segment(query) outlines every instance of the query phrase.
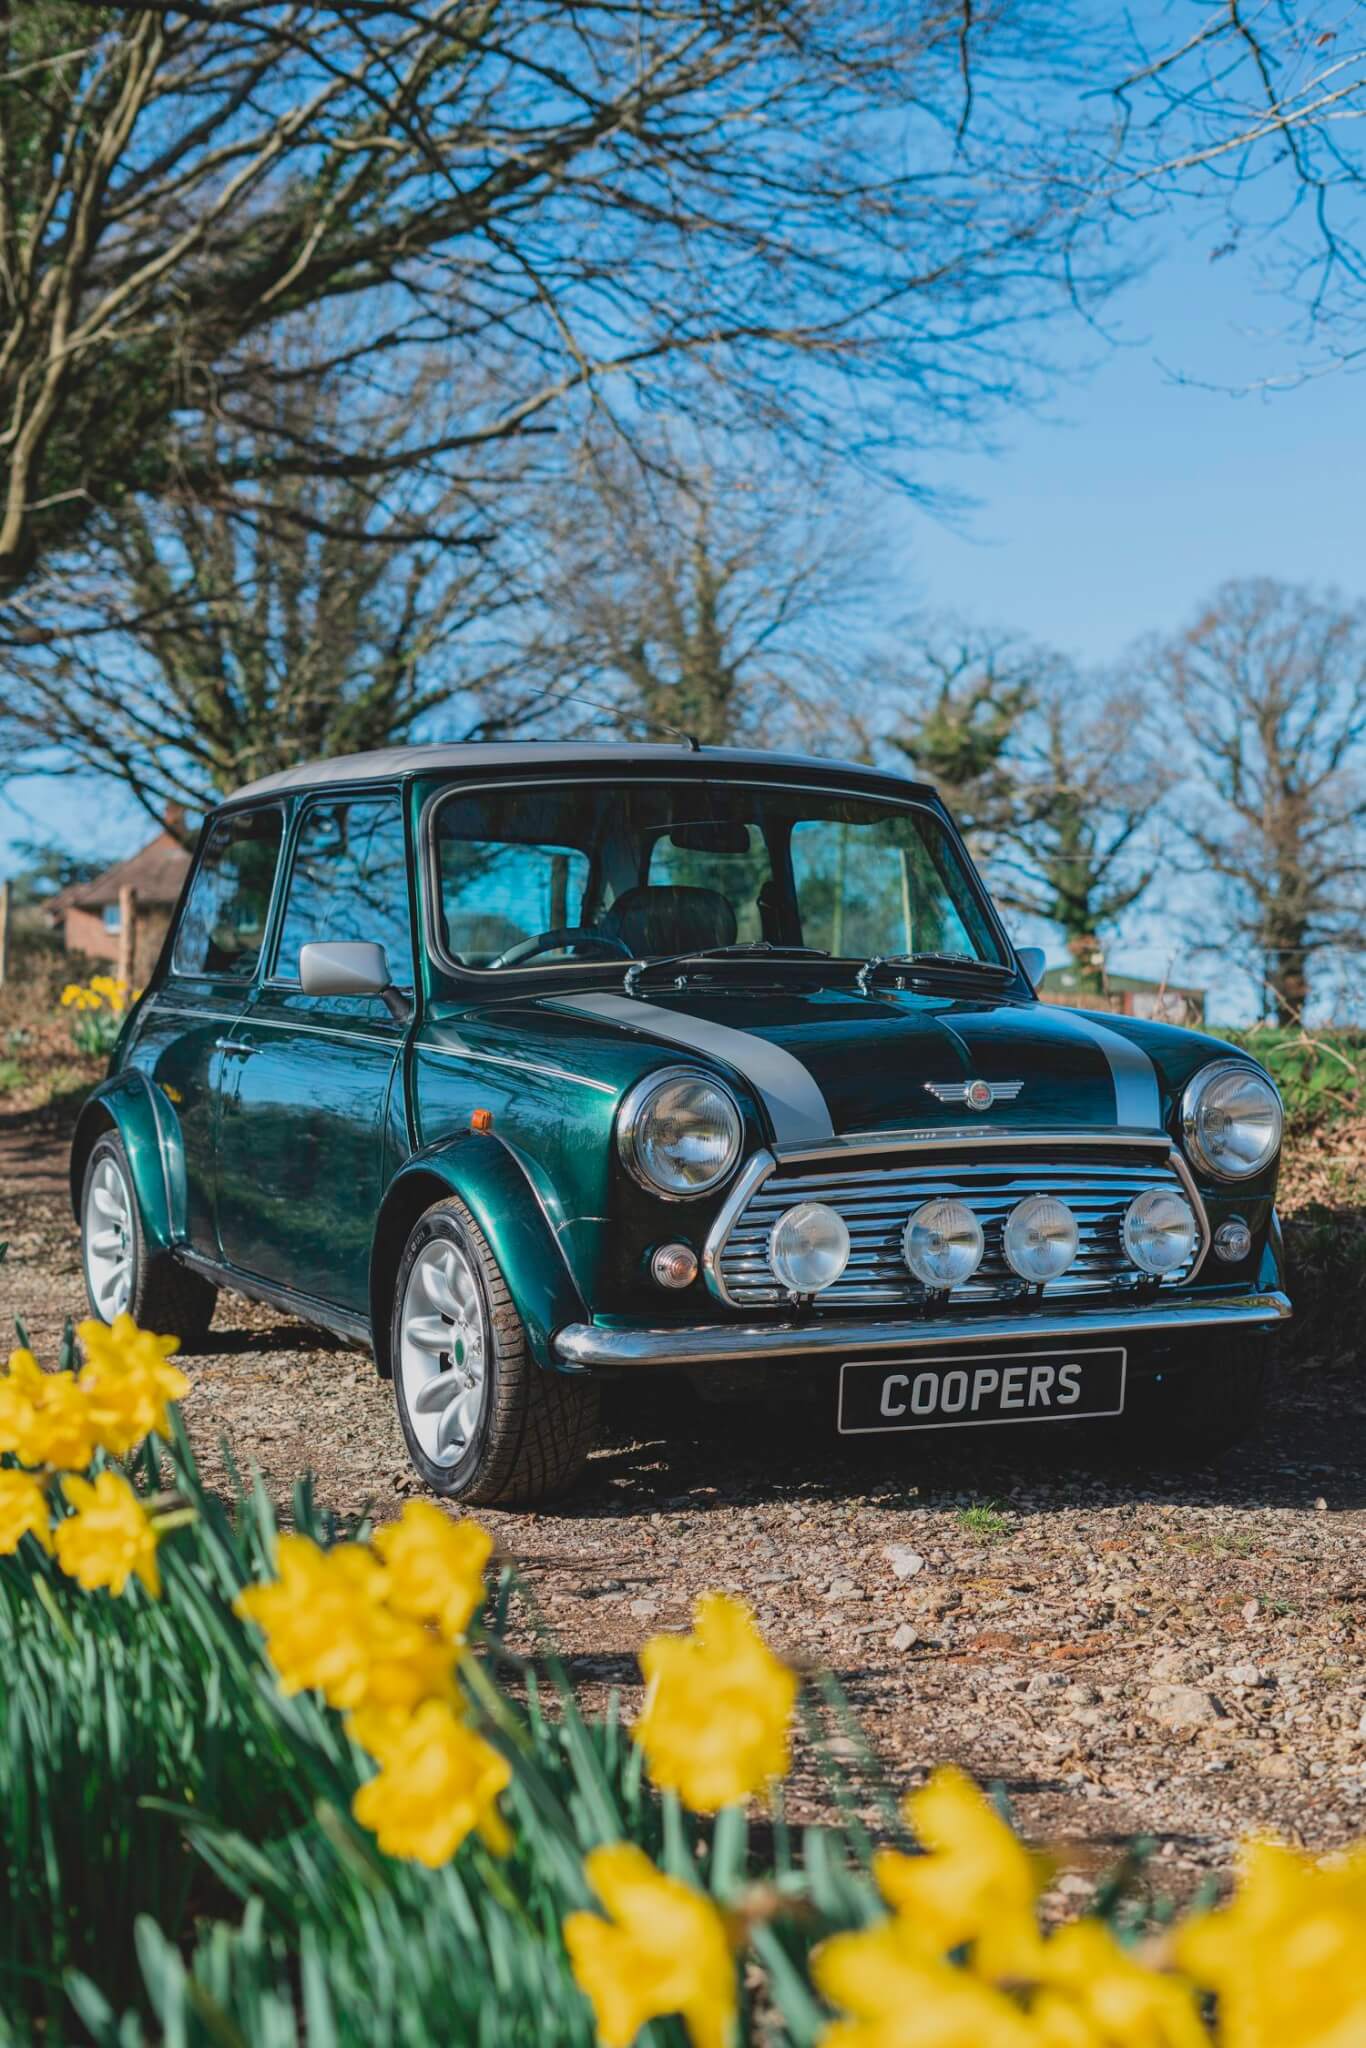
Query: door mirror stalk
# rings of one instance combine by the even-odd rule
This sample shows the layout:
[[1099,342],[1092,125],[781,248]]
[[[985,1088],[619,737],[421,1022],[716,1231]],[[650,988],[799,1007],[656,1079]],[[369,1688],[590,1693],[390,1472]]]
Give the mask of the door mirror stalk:
[[374,942],[315,942],[302,946],[299,955],[300,986],[305,994],[317,996],[378,996],[391,1016],[396,1022],[406,1022],[413,1009],[412,999],[392,982],[384,947]]

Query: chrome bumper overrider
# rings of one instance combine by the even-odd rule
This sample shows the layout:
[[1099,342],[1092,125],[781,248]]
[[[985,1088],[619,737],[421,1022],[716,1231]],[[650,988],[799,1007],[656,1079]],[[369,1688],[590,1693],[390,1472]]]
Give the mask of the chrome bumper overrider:
[[556,1358],[567,1369],[668,1367],[788,1359],[861,1359],[878,1353],[943,1352],[953,1347],[1051,1340],[1074,1342],[1141,1334],[1173,1336],[1214,1326],[1232,1330],[1278,1323],[1292,1314],[1289,1298],[1279,1290],[1132,1307],[971,1317],[948,1325],[919,1319],[814,1321],[711,1325],[668,1329],[622,1329],[583,1323],[566,1325],[552,1340]]

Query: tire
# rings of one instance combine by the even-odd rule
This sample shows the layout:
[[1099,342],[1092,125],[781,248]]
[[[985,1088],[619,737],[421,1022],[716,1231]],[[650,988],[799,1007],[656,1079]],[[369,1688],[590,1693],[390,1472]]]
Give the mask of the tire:
[[[471,1212],[454,1196],[432,1206],[418,1219],[407,1240],[394,1288],[390,1339],[396,1407],[412,1464],[432,1491],[444,1498],[474,1504],[536,1504],[563,1493],[576,1481],[595,1442],[599,1401],[598,1384],[543,1370],[531,1355],[522,1321],[488,1244]],[[441,1381],[441,1391],[424,1413],[412,1405],[424,1386]],[[454,1442],[440,1443],[440,1426],[448,1426]]]
[[[100,1137],[89,1154],[82,1185],[81,1212],[82,1263],[91,1314],[107,1324],[122,1310],[130,1314],[141,1328],[176,1338],[187,1348],[201,1341],[212,1323],[218,1288],[178,1263],[171,1254],[150,1252],[146,1241],[131,1171],[120,1137],[111,1131]],[[99,1251],[96,1240],[106,1232],[121,1237],[121,1253]],[[110,1213],[110,1205],[123,1210],[121,1216]],[[113,1269],[122,1264],[127,1270],[117,1275]]]
[[1205,1363],[1184,1363],[1160,1378],[1137,1381],[1132,1416],[1146,1445],[1160,1463],[1175,1468],[1214,1460],[1259,1434],[1264,1420],[1271,1375],[1270,1361],[1263,1345],[1236,1359]]

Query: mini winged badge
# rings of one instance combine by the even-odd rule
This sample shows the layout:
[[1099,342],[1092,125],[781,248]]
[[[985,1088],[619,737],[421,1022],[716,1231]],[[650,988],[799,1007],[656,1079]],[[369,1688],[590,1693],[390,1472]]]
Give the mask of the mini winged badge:
[[1024,1083],[1019,1080],[989,1082],[978,1078],[964,1081],[950,1082],[925,1082],[926,1089],[944,1104],[962,1104],[979,1111],[985,1111],[998,1101],[1013,1101],[1020,1093]]

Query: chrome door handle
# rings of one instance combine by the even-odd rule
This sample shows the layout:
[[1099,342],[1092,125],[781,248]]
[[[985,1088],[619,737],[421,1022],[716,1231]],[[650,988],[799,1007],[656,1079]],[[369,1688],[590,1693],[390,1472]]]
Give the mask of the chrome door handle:
[[256,1049],[251,1045],[228,1039],[220,1038],[214,1041],[215,1048],[226,1055],[245,1059],[253,1055]]

